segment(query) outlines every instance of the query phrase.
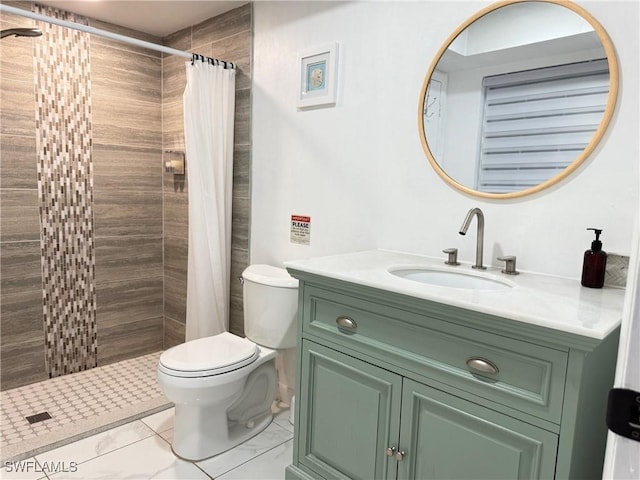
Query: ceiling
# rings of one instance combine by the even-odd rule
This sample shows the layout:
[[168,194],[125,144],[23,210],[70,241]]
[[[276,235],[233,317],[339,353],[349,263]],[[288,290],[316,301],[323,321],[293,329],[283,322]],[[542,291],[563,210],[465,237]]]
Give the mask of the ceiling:
[[247,0],[115,0],[39,0],[40,3],[106,22],[123,26],[159,37],[163,37],[189,26],[218,15],[247,3]]

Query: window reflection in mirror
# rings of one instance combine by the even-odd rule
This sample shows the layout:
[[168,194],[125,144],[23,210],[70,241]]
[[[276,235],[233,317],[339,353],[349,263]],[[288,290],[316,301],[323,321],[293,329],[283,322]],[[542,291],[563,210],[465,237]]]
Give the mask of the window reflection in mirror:
[[458,188],[482,196],[518,196],[544,188],[573,171],[595,146],[611,116],[617,88],[617,69],[612,46],[599,24],[585,12],[554,3],[534,1],[524,1],[488,10],[465,24],[455,33],[431,68],[423,88],[419,120],[423,143],[429,159],[441,176]]

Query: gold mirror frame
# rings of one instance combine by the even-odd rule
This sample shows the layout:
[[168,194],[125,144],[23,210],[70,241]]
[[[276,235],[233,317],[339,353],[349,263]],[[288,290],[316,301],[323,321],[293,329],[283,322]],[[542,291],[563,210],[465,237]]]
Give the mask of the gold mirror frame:
[[[431,165],[441,178],[455,188],[463,192],[474,196],[493,199],[511,199],[533,194],[549,187],[559,182],[577,169],[593,151],[602,138],[612,118],[616,102],[618,89],[618,66],[613,45],[607,33],[600,23],[589,13],[581,7],[567,0],[504,0],[491,5],[481,10],[456,29],[448,38],[435,56],[424,79],[420,94],[418,108],[418,126],[422,147]],[[474,22],[487,14],[505,6],[530,1],[555,4],[568,8],[582,17],[591,25],[601,41],[607,57],[610,79],[610,85],[607,103],[601,122],[593,137],[589,143],[578,157],[561,172],[548,180],[528,189],[506,193],[495,193],[481,192],[468,187],[457,182],[446,173],[435,158],[428,145],[424,125],[423,107],[431,77],[442,56],[456,38],[462,32]]]

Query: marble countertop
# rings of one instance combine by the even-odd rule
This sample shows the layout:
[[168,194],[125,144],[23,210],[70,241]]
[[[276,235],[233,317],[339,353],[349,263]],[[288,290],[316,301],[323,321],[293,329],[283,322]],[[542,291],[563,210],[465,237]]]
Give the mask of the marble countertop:
[[607,287],[596,289],[582,287],[578,280],[524,272],[516,276],[502,274],[498,267],[488,267],[481,275],[512,284],[512,288],[501,290],[473,290],[435,286],[401,278],[388,272],[393,269],[426,267],[459,273],[479,274],[468,264],[457,266],[446,266],[443,259],[385,250],[373,250],[360,252],[284,262],[285,267],[297,270],[455,306],[592,338],[603,339],[620,325],[625,295],[625,289]]

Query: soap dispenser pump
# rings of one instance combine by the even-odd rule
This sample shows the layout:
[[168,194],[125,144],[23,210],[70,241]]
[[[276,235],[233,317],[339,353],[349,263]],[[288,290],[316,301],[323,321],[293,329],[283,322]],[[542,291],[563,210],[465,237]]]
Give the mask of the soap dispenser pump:
[[607,255],[602,249],[602,243],[599,239],[602,229],[591,228],[587,228],[587,230],[594,230],[596,239],[591,243],[591,249],[585,251],[584,256],[581,284],[586,287],[593,288],[602,288],[604,284],[605,271]]

